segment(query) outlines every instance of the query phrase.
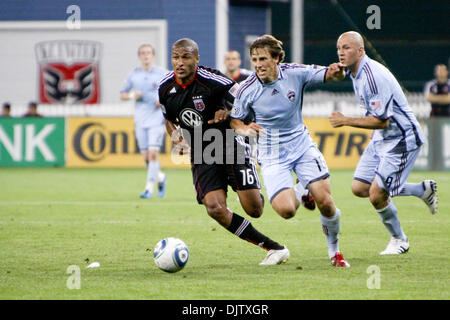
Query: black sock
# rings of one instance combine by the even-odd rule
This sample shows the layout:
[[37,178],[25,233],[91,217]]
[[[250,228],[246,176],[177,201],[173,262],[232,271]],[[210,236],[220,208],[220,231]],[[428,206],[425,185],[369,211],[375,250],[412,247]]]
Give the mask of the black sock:
[[240,237],[240,238],[255,244],[267,250],[273,249],[278,250],[283,249],[284,247],[257,231],[248,220],[240,216],[233,212],[233,215],[231,223],[227,230]]

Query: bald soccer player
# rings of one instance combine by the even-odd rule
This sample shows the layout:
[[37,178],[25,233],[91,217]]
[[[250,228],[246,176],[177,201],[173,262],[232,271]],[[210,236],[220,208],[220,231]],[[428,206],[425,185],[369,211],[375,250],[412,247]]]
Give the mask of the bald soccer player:
[[333,127],[347,126],[374,130],[373,137],[362,155],[355,171],[352,186],[352,193],[359,197],[369,197],[371,203],[391,236],[391,240],[381,255],[406,253],[409,249],[409,241],[401,227],[396,207],[391,197],[398,196],[414,196],[422,199],[427,205],[431,213],[435,213],[437,209],[436,183],[432,180],[425,180],[420,183],[406,183],[424,141],[424,137],[420,125],[415,117],[399,84],[390,71],[384,66],[368,57],[365,52],[363,39],[359,33],[351,31],[342,34],[337,41],[337,51],[340,63],[347,69],[353,84],[355,94],[361,107],[366,110],[366,115],[362,118],[347,117],[339,112],[333,112],[329,118],[330,122]]

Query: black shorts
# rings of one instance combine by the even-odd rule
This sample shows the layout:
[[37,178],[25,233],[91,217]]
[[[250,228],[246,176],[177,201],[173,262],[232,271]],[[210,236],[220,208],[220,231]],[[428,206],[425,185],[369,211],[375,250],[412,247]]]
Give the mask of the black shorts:
[[245,164],[192,164],[191,168],[193,176],[193,180],[197,196],[197,200],[199,204],[203,204],[202,200],[207,193],[215,190],[222,189],[227,192],[229,184],[234,191],[254,189],[260,189],[261,187],[256,167],[252,161],[247,160]]

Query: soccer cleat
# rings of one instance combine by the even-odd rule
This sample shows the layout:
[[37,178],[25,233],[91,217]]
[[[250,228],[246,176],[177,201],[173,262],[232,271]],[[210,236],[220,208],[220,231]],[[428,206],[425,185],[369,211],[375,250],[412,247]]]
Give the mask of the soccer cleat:
[[164,179],[160,182],[158,184],[158,196],[159,198],[163,198],[165,195],[166,189],[165,185],[166,181],[166,176],[164,176]]
[[290,255],[290,254],[289,250],[285,247],[283,249],[277,250],[271,249],[273,250],[269,250],[266,256],[263,260],[259,265],[275,265],[284,263],[289,259]]
[[140,194],[140,198],[143,199],[151,199],[152,197],[152,193],[148,190],[146,190]]
[[408,239],[405,240],[392,237],[389,243],[384,251],[380,252],[380,255],[393,255],[402,254],[408,252],[409,248],[409,244]]
[[334,257],[331,258],[331,262],[333,266],[338,267],[349,268],[350,266],[350,264],[346,261],[341,253],[337,252],[336,252]]
[[435,181],[431,180],[424,180],[422,183],[424,187],[425,190],[421,198],[429,208],[431,214],[435,214],[437,211],[438,204],[437,189],[437,185]]
[[314,199],[310,192],[308,190],[308,193],[302,196],[302,205],[307,209],[313,211],[315,208],[316,207]]

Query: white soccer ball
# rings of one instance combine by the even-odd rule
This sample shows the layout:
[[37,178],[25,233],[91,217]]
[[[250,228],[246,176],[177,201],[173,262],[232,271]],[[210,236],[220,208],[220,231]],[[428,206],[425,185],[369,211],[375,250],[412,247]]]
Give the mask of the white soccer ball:
[[184,268],[188,261],[189,257],[189,252],[188,248],[185,243],[181,240],[177,238],[171,237],[160,240],[155,247],[154,252],[154,260],[156,264],[161,270],[172,273],[176,272]]

